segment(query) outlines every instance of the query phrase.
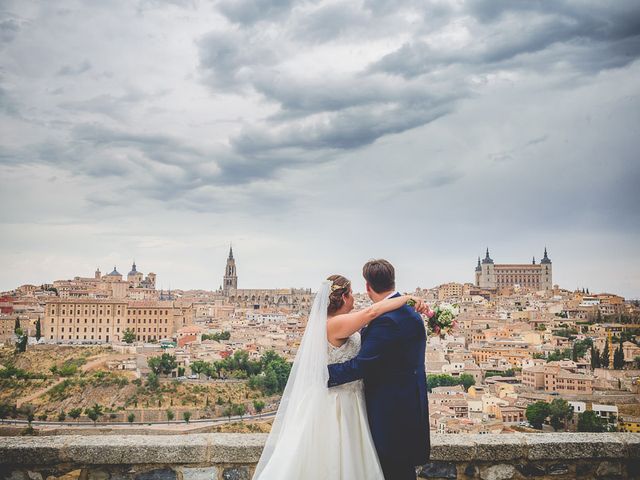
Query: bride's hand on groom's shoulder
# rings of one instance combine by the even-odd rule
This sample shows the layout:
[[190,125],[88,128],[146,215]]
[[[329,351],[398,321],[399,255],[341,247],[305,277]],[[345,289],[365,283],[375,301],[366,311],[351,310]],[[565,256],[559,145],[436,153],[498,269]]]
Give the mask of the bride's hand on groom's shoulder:
[[410,296],[411,305],[418,313],[426,315],[430,310],[429,305],[424,302],[421,298],[413,296]]

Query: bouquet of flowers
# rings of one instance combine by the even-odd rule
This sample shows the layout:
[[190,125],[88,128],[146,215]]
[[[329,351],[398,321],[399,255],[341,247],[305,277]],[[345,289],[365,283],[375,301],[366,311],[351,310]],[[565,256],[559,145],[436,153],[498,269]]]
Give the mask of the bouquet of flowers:
[[456,304],[452,304],[442,303],[433,310],[429,310],[426,315],[428,319],[427,321],[428,333],[431,334],[438,335],[442,338],[453,330],[457,325],[456,318],[459,313],[459,306]]

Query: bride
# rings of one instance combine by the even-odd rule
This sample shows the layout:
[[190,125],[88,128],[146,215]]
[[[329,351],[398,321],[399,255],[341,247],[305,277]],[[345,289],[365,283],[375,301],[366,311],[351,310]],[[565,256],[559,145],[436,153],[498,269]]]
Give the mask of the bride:
[[350,281],[341,275],[332,275],[322,285],[314,301],[303,337],[298,351],[271,430],[254,475],[253,480],[370,480],[383,480],[384,478],[369,429],[362,379],[329,389],[327,364],[346,361],[356,356],[360,348],[360,329],[379,316],[402,307],[409,300],[415,300],[417,311],[426,312],[427,308],[417,297],[405,296],[385,299],[362,310],[352,312],[354,303]]

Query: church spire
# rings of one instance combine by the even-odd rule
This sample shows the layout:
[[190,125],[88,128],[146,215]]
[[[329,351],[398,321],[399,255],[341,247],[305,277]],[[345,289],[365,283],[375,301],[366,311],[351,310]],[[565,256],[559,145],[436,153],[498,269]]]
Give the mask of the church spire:
[[232,244],[230,244],[229,256],[228,259],[231,260],[233,259],[233,255]]

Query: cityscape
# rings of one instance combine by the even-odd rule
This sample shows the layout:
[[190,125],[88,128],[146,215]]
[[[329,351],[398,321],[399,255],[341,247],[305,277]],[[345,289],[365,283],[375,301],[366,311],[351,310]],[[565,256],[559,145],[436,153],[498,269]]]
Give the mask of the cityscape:
[[[104,275],[98,267],[92,276],[78,276],[41,285],[23,285],[0,295],[1,382],[0,409],[3,429],[9,432],[101,429],[137,432],[141,429],[199,431],[206,425],[211,431],[268,432],[306,323],[315,292],[305,288],[242,289],[233,249],[229,248],[218,290],[157,290],[155,273],[143,273],[134,260],[126,276],[115,267]],[[553,283],[553,263],[546,247],[539,262],[504,264],[494,261],[488,248],[469,275],[473,282],[452,282],[411,292],[433,307],[453,303],[460,308],[456,327],[445,335],[429,336],[425,361],[429,392],[430,426],[433,432],[457,434],[494,434],[537,431],[640,432],[640,303],[610,292],[592,292],[587,288],[567,290]],[[365,294],[355,292],[355,309],[371,303]]]

